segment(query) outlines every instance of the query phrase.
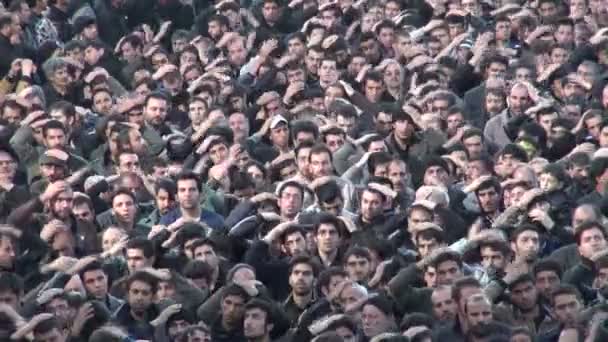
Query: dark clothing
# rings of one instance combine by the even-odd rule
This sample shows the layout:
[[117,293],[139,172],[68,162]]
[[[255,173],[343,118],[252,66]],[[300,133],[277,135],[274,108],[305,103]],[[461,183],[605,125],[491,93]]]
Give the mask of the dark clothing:
[[157,317],[159,312],[153,304],[146,310],[144,319],[140,321],[134,318],[131,313],[131,306],[126,302],[114,315],[114,322],[119,325],[125,328],[130,337],[136,339],[141,339],[152,340],[154,336],[154,327],[149,322],[153,320]]
[[214,342],[244,342],[247,340],[244,336],[243,330],[243,326],[241,323],[236,330],[228,331],[223,327],[222,322],[222,318],[219,314],[218,317],[212,325],[211,328],[211,340]]
[[94,4],[94,8],[97,18],[96,17],[100,39],[111,46],[115,46],[122,36],[126,36],[129,31],[123,10],[120,10],[112,7],[110,0],[95,0]]
[[22,58],[26,57],[24,49],[20,46],[16,46],[10,43],[10,39],[4,36],[0,35],[0,77],[6,76],[14,60],[18,58]]

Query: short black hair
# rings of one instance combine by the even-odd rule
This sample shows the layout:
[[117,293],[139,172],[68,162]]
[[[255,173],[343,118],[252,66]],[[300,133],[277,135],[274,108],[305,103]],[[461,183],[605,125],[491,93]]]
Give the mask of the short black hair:
[[0,292],[11,292],[19,297],[24,290],[24,285],[23,280],[19,276],[12,272],[0,272]]
[[154,245],[152,241],[146,238],[142,237],[134,237],[128,241],[127,246],[126,244],[126,249],[137,249],[141,250],[146,258],[150,258],[156,256]]
[[557,277],[561,279],[563,271],[561,266],[560,263],[555,260],[549,259],[543,259],[539,261],[538,261],[534,267],[533,272],[534,276],[536,277],[539,273],[549,271],[556,273]]
[[568,284],[560,284],[551,294],[551,304],[554,308],[555,304],[555,298],[561,295],[574,295],[580,301],[582,297],[578,289],[572,285]]
[[295,266],[301,264],[307,264],[312,268],[314,277],[316,277],[318,274],[320,268],[318,264],[310,257],[306,255],[299,255],[292,258],[289,263],[289,274],[291,274]]
[[257,298],[252,298],[245,306],[245,310],[259,309],[265,312],[266,316],[265,322],[268,324],[273,322],[273,312],[274,312],[272,304],[268,301]]
[[200,178],[197,174],[191,171],[184,171],[177,175],[176,180],[176,185],[178,185],[180,181],[194,180],[196,184],[198,191],[201,192],[202,190],[202,186]]
[[146,283],[151,287],[152,293],[156,293],[157,288],[159,283],[158,279],[149,273],[145,271],[136,271],[127,278],[125,287],[128,292],[132,284],[137,281]]

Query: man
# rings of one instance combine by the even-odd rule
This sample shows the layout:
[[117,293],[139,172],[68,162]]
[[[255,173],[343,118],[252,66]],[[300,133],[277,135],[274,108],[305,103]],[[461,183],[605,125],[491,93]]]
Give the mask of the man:
[[457,305],[452,296],[452,290],[450,286],[439,286],[434,288],[431,296],[431,300],[433,305],[433,314],[434,318],[438,320],[442,324],[451,324],[455,320],[457,312]]
[[[485,122],[483,118],[484,114],[484,99],[486,91],[486,82],[485,82],[480,85],[466,92],[464,97],[465,107],[464,113],[468,113],[466,119],[477,124],[481,128]],[[483,73],[484,79],[486,81],[490,78],[499,79],[504,79],[509,63],[507,58],[497,54],[488,57],[484,60],[480,67]]]
[[344,267],[348,274],[350,279],[359,283],[360,284],[365,286],[372,276],[372,258],[368,249],[358,246],[353,246],[344,254]]
[[16,59],[25,57],[25,52],[21,44],[16,44],[12,43],[11,38],[16,32],[16,28],[13,21],[13,16],[9,14],[3,14],[0,18],[0,75],[6,75]]
[[110,313],[115,313],[125,302],[113,296],[108,293],[108,278],[101,263],[97,261],[91,261],[90,263],[86,264],[80,269],[78,273],[81,280],[89,297],[98,300],[104,304]]
[[601,207],[607,190],[608,190],[608,158],[602,157],[592,159],[592,161],[589,170],[589,178],[595,181],[595,186],[594,191],[590,193],[583,197],[578,199],[577,204],[593,204],[594,206]]
[[153,243],[145,238],[134,238],[129,240],[126,246],[125,255],[127,263],[129,273],[132,274],[139,270],[150,267],[153,267],[156,259]]
[[545,259],[539,261],[535,266],[533,272],[536,288],[540,298],[541,303],[546,306],[550,306],[551,297],[551,293],[560,285],[562,277],[562,268],[559,262],[549,259]]
[[224,221],[221,216],[205,209],[201,208],[201,202],[200,198],[202,186],[197,175],[192,172],[186,171],[177,176],[177,193],[176,198],[178,203],[178,207],[170,211],[161,218],[160,225],[169,225],[181,218],[185,220],[192,220],[196,222],[200,222],[206,224],[213,229],[219,230],[224,229]]
[[476,294],[466,299],[465,305],[464,309],[466,314],[466,322],[467,330],[470,330],[476,326],[489,323],[493,319],[492,308],[492,303],[487,297],[482,294]]
[[311,258],[307,256],[299,256],[292,259],[290,263],[289,280],[289,284],[291,288],[291,292],[288,298],[283,305],[285,313],[292,326],[296,325],[301,314],[311,305],[315,302],[314,291],[313,285],[318,271],[317,266]]
[[557,341],[564,330],[575,327],[579,320],[581,311],[584,307],[584,305],[580,294],[574,286],[568,285],[560,285],[551,295],[551,300],[553,315],[559,326],[550,331],[540,335],[538,340],[545,341]]
[[512,138],[507,133],[505,128],[512,119],[522,117],[527,109],[531,106],[532,102],[528,87],[522,83],[515,83],[510,90],[508,98],[508,108],[498,115],[490,119],[487,123],[484,130],[485,141],[494,148],[499,150],[512,142]]
[[279,212],[280,216],[285,218],[288,220],[294,220],[299,214],[301,212],[304,199],[304,190],[303,186],[299,183],[295,181],[287,181],[282,183],[278,189],[278,200]]
[[271,342],[270,333],[274,327],[272,312],[273,312],[271,304],[265,301],[257,299],[251,299],[245,306],[245,310],[243,323],[244,327],[244,335],[248,342]]
[[592,257],[597,253],[605,249],[607,245],[606,232],[605,227],[600,223],[596,221],[582,223],[575,230],[575,239],[581,260],[579,263],[565,272],[563,277],[564,283],[570,284],[576,287],[586,301],[590,301],[594,299],[594,292],[592,288],[594,277]]
[[158,279],[153,275],[145,271],[139,271],[129,276],[126,282],[126,291],[127,289],[126,301],[114,315],[114,321],[119,325],[126,329],[129,335],[137,339],[144,339],[149,340],[154,338],[154,327],[149,323],[158,316],[158,311],[153,302],[157,287]]
[[361,322],[363,330],[363,334],[366,339],[371,339],[378,335],[396,330],[396,324],[391,301],[382,295],[376,295],[369,298],[363,305],[361,312]]
[[489,176],[482,176],[477,179],[464,190],[467,192],[473,192],[478,204],[479,213],[478,219],[480,219],[484,228],[491,228],[494,221],[501,214],[501,186],[496,178]]
[[157,180],[154,189],[154,198],[155,208],[148,216],[141,219],[138,223],[146,226],[151,227],[159,224],[162,217],[175,208],[177,189],[176,184],[170,179],[161,178]]
[[525,224],[515,228],[511,234],[510,241],[511,250],[514,255],[512,263],[527,265],[531,270],[531,266],[535,264],[539,256],[540,248],[540,235],[537,228],[532,225],[527,225]]
[[510,302],[512,303],[514,310],[514,318],[519,325],[527,326],[533,331],[540,331],[541,325],[550,314],[540,302],[540,297],[534,283],[534,278],[529,274],[523,274],[509,284]]
[[457,318],[452,325],[448,325],[437,330],[433,336],[433,340],[443,341],[441,340],[458,341],[465,341],[465,337],[469,327],[469,320],[467,314],[467,300],[475,295],[479,295],[482,294],[482,288],[478,281],[472,277],[465,277],[457,280],[452,287],[452,297],[457,304]]
[[319,262],[325,267],[335,266],[340,265],[341,262],[340,249],[343,243],[343,234],[340,228],[340,223],[337,217],[332,214],[320,213],[318,219],[318,223],[315,224],[314,229],[314,235],[316,243],[316,252]]
[[439,250],[430,264],[435,268],[437,276],[437,285],[451,285],[452,283],[463,275],[462,268],[463,264],[460,255],[456,252],[447,249]]
[[231,284],[222,289],[221,305],[220,314],[211,326],[211,340],[222,342],[224,341],[229,342],[236,341],[234,342],[246,341],[244,334],[244,327],[243,318],[245,311],[245,305],[250,298],[243,288],[235,284]]
[[207,238],[204,239],[197,239],[189,246],[192,251],[192,259],[202,261],[208,264],[212,270],[211,280],[208,285],[210,290],[214,291],[220,288],[223,284],[226,269],[224,268],[220,258],[216,252],[217,248],[215,243]]

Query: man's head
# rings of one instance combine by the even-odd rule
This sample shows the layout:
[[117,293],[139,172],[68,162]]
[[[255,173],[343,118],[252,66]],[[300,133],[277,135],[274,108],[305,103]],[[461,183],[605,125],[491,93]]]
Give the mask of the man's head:
[[153,126],[153,127],[157,127],[164,123],[170,108],[170,102],[168,98],[164,93],[158,92],[153,92],[146,97],[144,104],[144,117],[147,123]]
[[281,246],[282,250],[286,255],[290,256],[294,256],[303,254],[307,253],[307,247],[306,232],[296,225],[291,227],[287,228],[281,237]]
[[596,221],[589,222],[585,222],[575,228],[575,232],[574,236],[578,247],[579,254],[583,257],[589,259],[595,254],[605,249],[607,244],[606,239],[606,231],[603,225]]
[[120,223],[131,224],[135,223],[137,209],[136,204],[136,199],[134,194],[130,190],[126,189],[118,189],[113,195],[111,201],[112,207],[112,211],[114,216]]
[[65,127],[60,121],[56,120],[51,120],[44,125],[42,129],[42,133],[43,139],[45,146],[49,149],[62,148],[66,146],[67,142],[67,132]]
[[197,175],[191,172],[184,172],[178,175],[176,182],[177,188],[177,201],[181,209],[192,210],[199,207],[200,203],[200,199],[201,187],[200,181]]
[[557,262],[550,259],[542,259],[535,266],[533,272],[536,288],[538,292],[545,300],[547,302],[551,302],[551,294],[560,284],[562,273],[562,266]]
[[138,271],[129,276],[126,282],[126,288],[127,292],[126,299],[132,311],[142,316],[153,304],[154,296],[157,292],[158,282],[155,277],[145,271]]
[[315,239],[319,253],[326,255],[331,255],[337,252],[339,247],[341,246],[342,238],[340,228],[341,225],[339,220],[336,216],[331,214],[322,213],[319,215],[318,222],[314,227]]
[[575,324],[580,311],[583,307],[581,296],[577,289],[571,285],[560,285],[551,293],[551,302],[554,316],[559,323],[567,326]]
[[101,263],[97,261],[93,261],[82,269],[79,273],[81,279],[83,283],[88,294],[93,297],[104,302],[108,293],[108,278],[105,272]]
[[500,184],[495,178],[491,178],[486,181],[482,182],[477,188],[475,192],[477,198],[480,206],[483,212],[489,214],[494,213],[500,209],[501,193],[501,189]]
[[480,253],[482,266],[487,270],[493,269],[496,270],[503,270],[506,268],[510,255],[510,250],[508,245],[506,242],[494,240],[488,240],[479,242],[479,251]]
[[518,260],[524,262],[532,262],[537,260],[540,249],[540,235],[537,228],[532,225],[527,225],[525,224],[515,228],[511,235],[511,250],[513,251],[515,260]]
[[128,267],[130,274],[138,270],[148,267],[153,267],[155,260],[155,254],[154,247],[153,243],[149,240],[141,237],[135,237],[137,238],[130,239],[127,245],[125,252]]
[[317,274],[317,266],[311,258],[307,256],[296,256],[290,261],[289,282],[293,294],[299,296],[308,296],[313,290],[313,286],[315,278]]
[[456,317],[457,313],[457,304],[452,295],[452,288],[449,286],[440,286],[435,288],[434,287],[431,297],[433,308],[433,314],[435,318],[442,322],[449,322],[453,321]]
[[247,339],[252,340],[263,338],[269,338],[270,333],[274,327],[272,312],[273,312],[271,304],[261,299],[252,299],[245,305],[244,322],[244,334]]
[[295,181],[287,181],[282,183],[278,190],[278,204],[281,216],[287,217],[292,219],[301,211],[303,203],[304,197],[304,190],[303,186],[299,183]]
[[509,287],[510,291],[510,300],[517,308],[523,312],[529,312],[533,310],[538,303],[538,294],[537,290],[535,286],[533,277],[529,274],[525,274],[516,279],[515,282],[511,283]]
[[460,255],[457,253],[449,250],[445,250],[435,256],[431,264],[435,268],[437,275],[437,285],[451,285],[454,281],[462,276],[462,261]]
[[361,317],[363,332],[366,338],[371,338],[385,332],[392,330],[395,324],[395,320],[391,301],[382,295],[376,295],[369,298],[362,307]]
[[216,245],[211,239],[205,238],[207,239],[198,239],[190,246],[193,251],[193,259],[203,261],[210,265],[214,271],[214,272],[219,271],[219,257],[216,252]]
[[361,196],[360,209],[362,219],[367,222],[371,222],[382,215],[386,199],[385,195],[378,191],[372,188],[367,187],[363,192]]
[[326,146],[322,144],[319,144],[311,147],[309,154],[309,168],[312,179],[325,176],[329,176],[333,174],[333,166],[332,153],[330,149]]
[[476,294],[482,294],[482,288],[478,280],[472,277],[464,277],[455,281],[452,287],[452,297],[457,304],[458,308],[458,313],[461,319],[466,319],[466,302],[468,298]]
[[520,83],[515,83],[511,89],[508,96],[507,101],[508,107],[510,112],[515,115],[523,115],[530,106],[532,102],[530,96],[528,89],[524,84]]
[[154,194],[156,207],[160,215],[164,215],[174,208],[176,199],[177,189],[175,182],[169,179],[161,178],[156,181]]
[[360,246],[353,246],[345,254],[343,260],[344,260],[345,268],[351,280],[358,282],[365,285],[372,275],[372,258],[368,249]]
[[477,326],[481,324],[485,324],[489,323],[492,319],[492,303],[485,295],[481,294],[476,294],[472,296],[467,298],[465,304],[466,322],[468,327],[471,328]]
[[33,342],[63,342],[67,341],[68,335],[64,330],[61,325],[58,319],[54,317],[47,319],[43,320],[37,323],[33,329]]
[[221,317],[222,321],[226,327],[231,327],[236,329],[243,324],[243,317],[245,313],[245,306],[249,298],[246,292],[239,286],[235,284],[230,284],[224,288],[221,299]]

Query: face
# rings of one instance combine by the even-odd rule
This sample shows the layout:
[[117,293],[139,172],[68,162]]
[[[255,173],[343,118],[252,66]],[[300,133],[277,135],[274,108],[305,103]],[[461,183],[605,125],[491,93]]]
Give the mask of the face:
[[105,115],[111,114],[110,113],[113,105],[111,95],[105,91],[101,91],[96,93],[93,97],[93,108],[96,112]]
[[72,210],[73,200],[73,193],[70,191],[66,191],[57,195],[52,202],[52,206],[53,214],[59,218],[63,220],[68,219],[70,215]]
[[340,235],[338,229],[334,225],[330,224],[320,224],[316,236],[317,245],[319,251],[325,254],[329,254],[332,253],[338,249],[340,245]]
[[66,145],[66,136],[65,132],[61,129],[48,129],[47,128],[45,138],[45,142],[46,146],[50,149],[55,148],[60,148]]
[[513,113],[517,115],[523,114],[529,106],[530,100],[527,89],[523,87],[515,86],[511,91],[509,95],[509,110]]
[[327,153],[324,152],[320,153],[310,154],[310,163],[309,167],[312,177],[315,178],[326,176],[330,176],[332,174],[333,168],[330,155]]
[[480,190],[476,193],[481,207],[486,213],[495,213],[498,208],[500,201],[500,197],[495,188],[491,186],[491,188]]
[[490,304],[485,301],[481,301],[477,302],[470,302],[467,306],[467,320],[469,327],[473,327],[482,324],[489,323],[492,319],[492,309]]
[[418,254],[423,258],[429,255],[430,255],[431,252],[439,247],[439,243],[438,242],[435,238],[427,239],[426,239],[422,237],[417,237],[416,240],[416,246]]
[[529,261],[533,261],[537,259],[540,246],[540,238],[538,232],[530,230],[527,230],[520,233],[515,241],[511,243],[511,247],[514,253],[517,260]]
[[178,193],[177,191],[177,200],[181,208],[186,209],[194,209],[199,205],[200,201],[200,194],[195,180],[181,180],[177,182]]
[[560,278],[558,277],[557,273],[553,271],[548,270],[546,271],[542,271],[537,273],[535,279],[535,285],[537,290],[539,294],[545,298],[545,299],[550,301],[551,297],[551,293],[559,286],[560,282]]
[[345,269],[348,274],[350,279],[362,283],[366,283],[370,277],[371,269],[371,262],[367,258],[360,256],[355,255],[351,255],[346,261]]
[[66,338],[64,334],[57,328],[53,328],[53,329],[47,332],[41,333],[34,333],[34,341],[37,342],[62,342],[66,340]]
[[302,208],[302,199],[303,195],[300,189],[292,186],[286,186],[283,190],[280,196],[279,201],[279,206],[282,216],[292,218],[296,216],[300,212]]
[[388,166],[388,177],[392,184],[395,191],[399,192],[405,190],[407,187],[407,181],[408,175],[407,168],[406,164],[402,161],[392,161]]
[[134,222],[135,218],[136,210],[135,204],[132,197],[128,195],[124,194],[120,194],[117,196],[115,196],[112,202],[112,208],[114,213],[118,219],[122,222],[130,222],[128,223]]
[[127,249],[125,254],[127,260],[127,264],[130,274],[140,269],[147,267],[151,267],[153,262],[152,258],[146,258],[142,249],[137,249],[133,248],[131,249]]
[[72,210],[72,214],[79,220],[86,222],[92,223],[95,217],[92,208],[87,204],[82,204],[77,206],[73,206]]
[[288,147],[289,143],[289,129],[287,125],[283,123],[279,123],[275,128],[271,128],[270,133],[270,139],[274,145],[280,148],[284,148]]
[[311,265],[304,263],[300,263],[302,264],[297,264],[293,267],[289,277],[289,284],[292,288],[292,292],[298,295],[302,296],[307,295],[311,293],[314,280],[314,276],[313,269]]
[[457,262],[449,260],[451,261],[446,261],[437,266],[437,285],[450,285],[457,279],[462,276],[461,270]]
[[108,286],[107,277],[105,273],[101,270],[93,270],[84,273],[82,281],[88,293],[97,299],[101,300],[105,300],[108,290]]
[[162,282],[159,282],[156,294],[156,299],[159,301],[173,298],[176,292],[176,288],[175,287],[172,283],[164,281],[160,281]]
[[599,228],[593,228],[584,231],[580,237],[580,243],[578,249],[580,254],[586,258],[590,259],[592,255],[606,248],[606,240],[604,235]]
[[378,102],[380,99],[384,90],[384,87],[382,83],[374,80],[369,79],[365,83],[365,95],[368,100],[374,103]]
[[536,289],[531,281],[525,281],[514,286],[511,292],[511,302],[518,308],[527,312],[532,309],[537,305],[537,299],[538,295]]
[[581,308],[581,304],[579,300],[576,295],[570,294],[557,295],[559,296],[554,297],[554,313],[558,321],[562,324],[574,324]]
[[452,321],[456,318],[457,308],[456,302],[452,299],[451,289],[448,287],[433,291],[431,299],[433,306],[433,313],[435,318],[440,320],[444,322],[448,321]]
[[558,14],[558,10],[556,4],[554,3],[546,2],[541,4],[539,8],[539,12],[544,20],[554,17]]
[[299,231],[294,233],[286,236],[283,246],[287,255],[292,256],[301,254],[306,252],[307,245],[305,236],[304,236]]
[[232,66],[240,66],[244,65],[247,60],[247,51],[241,39],[239,39],[228,46],[228,59]]
[[424,185],[433,185],[440,184],[447,185],[449,176],[447,172],[443,167],[439,166],[431,166],[427,168],[424,174]]
[[159,126],[164,122],[167,115],[168,110],[168,106],[167,102],[163,99],[150,98],[144,108],[144,115],[146,122],[154,126]]
[[152,305],[154,293],[151,285],[145,282],[139,281],[133,281],[128,290],[127,300],[132,310],[142,312],[148,309]]
[[495,33],[496,39],[502,41],[506,41],[510,39],[511,35],[511,23],[507,21],[501,21],[497,23],[495,28],[496,32]]
[[62,179],[65,177],[65,168],[62,166],[60,166],[52,164],[42,164],[40,167],[41,175],[46,179],[52,182]]
[[504,79],[506,72],[507,66],[501,63],[492,63],[488,66],[487,73],[487,77],[489,78]]
[[0,240],[0,267],[4,269],[12,269],[16,256],[16,252],[14,242],[10,239],[6,237],[2,237]]
[[0,151],[0,181],[8,181],[12,182],[17,169],[17,165],[16,161],[12,158],[10,154],[6,153],[7,152]]
[[558,114],[556,113],[549,113],[551,114],[547,114],[539,116],[538,121],[538,122],[543,128],[548,135],[551,134],[551,128],[553,127],[554,123],[558,118]]
[[212,246],[208,245],[203,245],[196,248],[194,252],[194,256],[195,260],[203,261],[207,263],[215,270],[219,264],[219,259]]
[[278,20],[281,14],[280,9],[277,3],[269,2],[268,2],[263,5],[262,9],[262,13],[264,18],[267,23],[276,23]]
[[100,59],[103,55],[104,51],[104,49],[98,49],[94,47],[90,46],[85,49],[84,54],[85,52],[84,58],[87,64],[91,65],[92,66],[97,64]]
[[486,269],[495,268],[493,269],[503,270],[506,266],[507,260],[502,252],[486,246],[481,248],[480,252],[482,261],[482,266]]
[[368,304],[364,306],[362,312],[361,316],[363,331],[365,336],[369,338],[376,336],[386,331],[388,331],[390,323],[389,317],[384,313],[376,307]]
[[306,64],[307,70],[311,73],[315,75],[317,75],[320,64],[323,57],[323,53],[322,52],[318,52],[314,50],[309,50],[306,56],[305,62]]
[[381,195],[374,192],[368,191],[364,191],[361,198],[361,216],[365,221],[370,222],[374,219],[382,214],[383,206],[384,202],[381,197]]
[[551,51],[550,58],[552,63],[558,64],[562,64],[566,62],[569,59],[570,53],[568,50],[558,47],[559,48],[555,48]]
[[104,233],[102,239],[102,246],[104,251],[108,251],[114,245],[119,242],[124,235],[124,234],[121,230],[114,228],[108,228]]
[[269,333],[270,328],[267,323],[267,316],[266,312],[261,309],[257,308],[252,308],[245,311],[244,318],[244,334],[247,339],[251,340],[258,339],[263,337]]
[[323,60],[320,65],[319,72],[319,79],[322,85],[327,86],[334,83],[338,81],[338,73],[336,61],[330,60]]
[[487,112],[492,116],[493,116],[501,112],[505,107],[505,102],[503,97],[490,93],[489,92],[486,96],[485,101],[485,107]]
[[557,28],[557,30],[555,33],[555,38],[558,44],[572,44],[574,41],[574,29],[572,26],[566,25],[562,25]]
[[600,118],[602,117],[594,116],[585,120],[585,125],[589,134],[595,138],[595,139],[599,139],[600,132],[602,119]]
[[238,112],[231,114],[228,120],[229,127],[230,127],[234,135],[234,140],[239,141],[243,140],[248,137],[249,133],[249,124],[246,117],[243,113]]
[[300,57],[304,57],[306,50],[304,43],[299,39],[292,39],[288,41],[288,53],[291,55],[295,55]]
[[217,143],[210,148],[208,152],[210,158],[214,165],[217,165],[221,163],[227,159],[229,155],[229,151],[227,145],[223,143]]

